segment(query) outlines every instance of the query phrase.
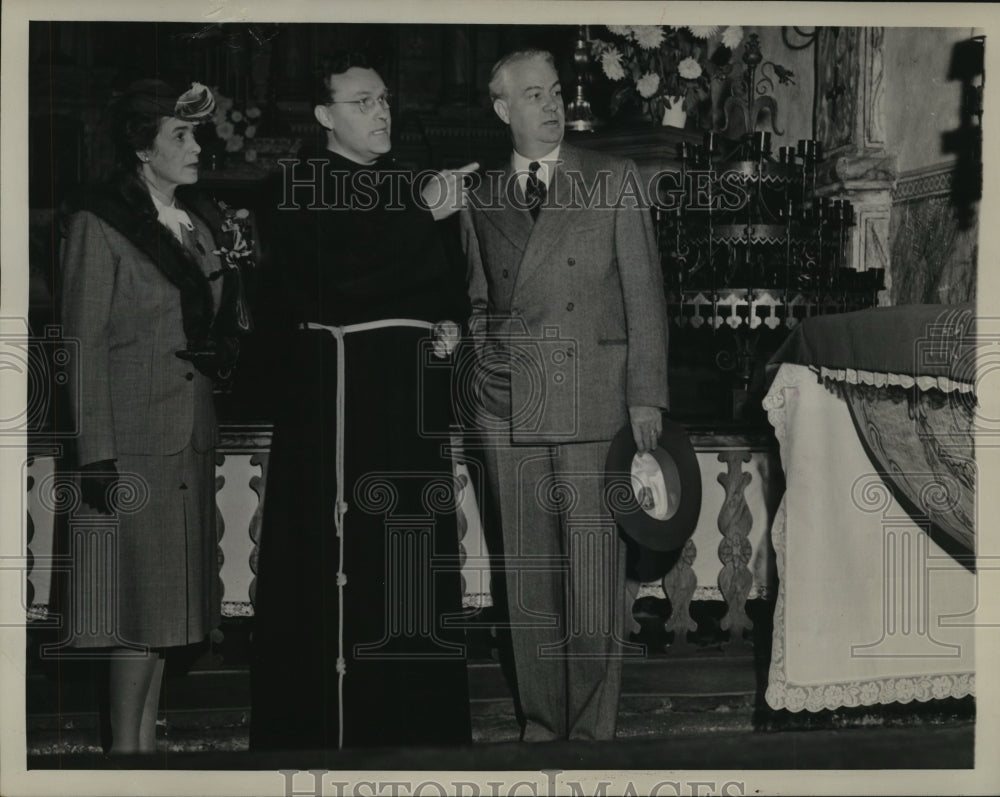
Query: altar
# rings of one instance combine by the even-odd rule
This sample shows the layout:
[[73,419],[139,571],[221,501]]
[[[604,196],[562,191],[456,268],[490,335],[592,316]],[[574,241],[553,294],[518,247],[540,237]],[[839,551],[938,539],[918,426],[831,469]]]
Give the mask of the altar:
[[787,488],[771,530],[779,580],[766,700],[771,708],[795,711],[962,697],[975,694],[974,637],[978,591],[975,561],[975,463],[972,447],[974,397],[974,308],[970,305],[898,307],[811,319],[799,328],[770,362],[776,372],[764,403],[780,446]]

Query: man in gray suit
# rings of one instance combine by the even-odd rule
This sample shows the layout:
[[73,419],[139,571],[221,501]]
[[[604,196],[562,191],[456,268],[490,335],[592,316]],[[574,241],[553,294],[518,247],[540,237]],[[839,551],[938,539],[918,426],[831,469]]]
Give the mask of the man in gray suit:
[[485,174],[462,214],[462,240],[468,258],[475,374],[463,397],[474,405],[474,426],[483,452],[494,519],[502,527],[507,599],[515,668],[526,742],[559,739],[607,739],[614,738],[623,652],[637,652],[625,642],[624,549],[603,495],[605,460],[613,435],[629,422],[640,453],[655,448],[661,429],[661,410],[667,407],[665,300],[650,212],[636,196],[637,173],[632,162],[563,144],[564,112],[559,79],[550,53],[524,50],[506,55],[494,67],[489,86],[496,114],[509,127],[514,150],[505,169]]

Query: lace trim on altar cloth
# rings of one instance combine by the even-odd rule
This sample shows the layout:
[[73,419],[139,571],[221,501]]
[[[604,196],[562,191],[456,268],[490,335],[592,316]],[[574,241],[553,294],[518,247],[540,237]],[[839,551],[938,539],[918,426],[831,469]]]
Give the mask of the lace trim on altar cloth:
[[842,708],[894,703],[925,702],[935,699],[958,698],[975,695],[975,675],[970,673],[959,674],[905,677],[898,677],[813,686],[793,686],[783,683],[771,683],[766,690],[766,701],[772,709],[784,709],[794,712],[805,710],[812,712]]
[[[889,677],[815,685],[799,685],[787,683],[785,676],[785,581],[779,578],[775,610],[771,660],[765,699],[769,707],[796,712],[804,710],[815,712],[840,708],[894,703],[925,702],[933,699],[958,698],[975,695],[975,673],[963,673]],[[786,513],[785,498],[782,498],[772,526],[772,541],[776,556],[778,574],[785,572],[785,531]]]
[[784,456],[786,436],[785,389],[790,388],[794,389],[797,383],[794,369],[782,367],[777,372],[771,385],[762,401],[762,407],[767,413],[769,422],[774,430],[776,439],[779,444],[779,449],[782,453],[782,464],[784,465]]
[[963,393],[970,393],[974,391],[974,383],[954,379],[944,376],[919,376],[915,377],[905,374],[875,372],[849,368],[843,369],[809,366],[810,370],[819,375],[822,379],[848,383],[869,385],[878,388],[896,386],[910,390],[914,385],[923,391],[936,389],[946,393],[958,392]]
[[[853,369],[831,369],[826,367],[806,366],[796,366],[806,368],[821,379],[852,384],[870,385],[879,388],[898,386],[903,389],[910,389],[915,385],[922,391],[927,391],[935,388],[946,393],[958,392],[966,395],[974,392],[974,385],[968,382],[953,380],[947,377],[914,377],[902,374],[875,372]],[[772,383],[761,403],[783,453],[786,436],[785,397],[784,392],[786,388],[796,389],[798,377],[795,372],[795,368],[781,367],[776,373]]]

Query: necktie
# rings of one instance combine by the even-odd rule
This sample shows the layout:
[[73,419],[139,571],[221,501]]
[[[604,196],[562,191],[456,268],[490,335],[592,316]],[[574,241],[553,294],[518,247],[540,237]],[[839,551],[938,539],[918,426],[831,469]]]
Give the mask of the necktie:
[[545,183],[539,180],[538,175],[538,171],[541,165],[536,161],[532,161],[529,165],[529,172],[526,183],[525,192],[526,203],[533,220],[536,220],[547,195],[547,188]]

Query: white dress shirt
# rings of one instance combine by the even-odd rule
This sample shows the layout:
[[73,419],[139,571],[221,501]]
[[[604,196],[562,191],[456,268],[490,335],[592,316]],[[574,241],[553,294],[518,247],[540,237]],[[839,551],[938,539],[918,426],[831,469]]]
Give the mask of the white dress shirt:
[[548,188],[550,184],[552,170],[558,160],[560,145],[540,158],[527,158],[516,151],[513,152],[513,166],[517,175],[518,185],[523,196],[526,186],[530,164],[535,161],[539,162],[538,178]]
[[186,212],[176,207],[176,204],[166,205],[163,203],[151,192],[150,193],[153,203],[157,211],[158,221],[169,229],[174,235],[179,242],[183,243],[182,232],[182,226],[190,232],[194,232],[194,226]]

